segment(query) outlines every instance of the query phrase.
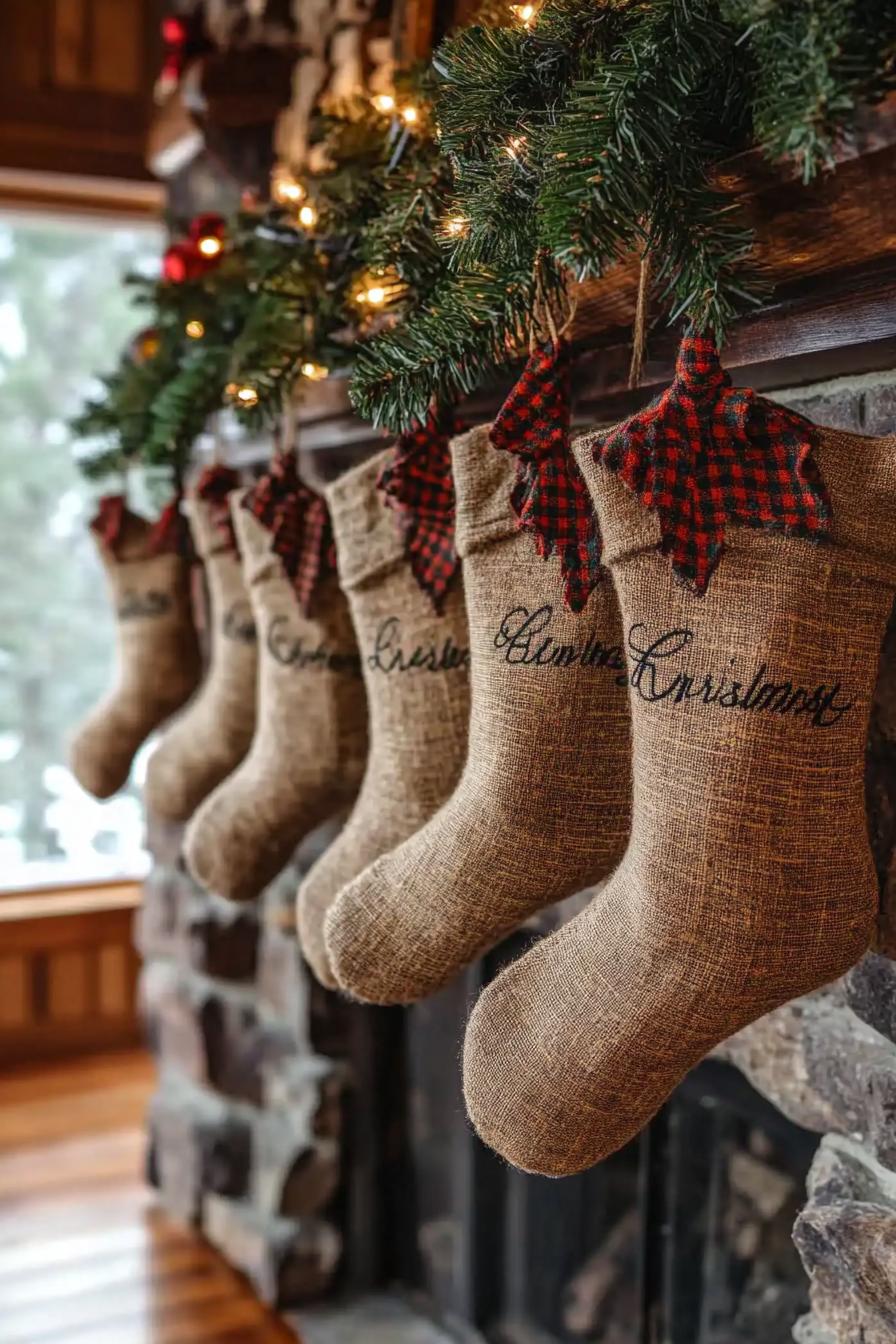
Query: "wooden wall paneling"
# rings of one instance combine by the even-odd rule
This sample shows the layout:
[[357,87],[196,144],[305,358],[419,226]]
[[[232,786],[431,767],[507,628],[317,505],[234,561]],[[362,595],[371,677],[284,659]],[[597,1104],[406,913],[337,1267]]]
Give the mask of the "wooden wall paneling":
[[136,1008],[136,985],[139,962],[132,944],[132,917],[140,896],[136,884],[116,884],[106,888],[5,895],[0,900],[0,1066],[31,1059],[133,1044],[142,1036]]
[[160,58],[156,0],[3,0],[4,41],[0,44],[0,166],[142,179],[148,177],[144,164],[144,146],[151,108],[151,93]]

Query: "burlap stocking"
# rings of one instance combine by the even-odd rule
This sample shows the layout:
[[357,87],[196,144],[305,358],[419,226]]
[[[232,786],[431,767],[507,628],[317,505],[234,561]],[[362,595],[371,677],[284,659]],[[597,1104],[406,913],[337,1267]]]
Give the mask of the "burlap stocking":
[[185,857],[190,871],[204,886],[234,900],[252,899],[281,871],[306,833],[352,801],[358,787],[366,755],[366,713],[359,659],[348,610],[333,573],[327,573],[318,581],[309,615],[304,614],[279,556],[273,553],[271,533],[244,508],[233,509],[245,576],[259,641],[257,728],[248,754],[238,768],[199,806],[185,836]]
[[69,747],[71,770],[83,788],[98,798],[108,798],[126,783],[135,753],[151,733],[187,702],[200,677],[200,653],[190,605],[190,563],[176,547],[176,505],[171,506],[156,525],[127,510],[122,497],[106,497],[92,528],[118,621],[118,671],[116,685],[86,719]]
[[334,985],[323,939],[323,918],[340,889],[372,862],[420,829],[452,792],[465,762],[469,708],[469,653],[463,593],[458,575],[445,594],[440,615],[413,575],[396,522],[376,484],[381,471],[392,459],[391,448],[344,475],[328,491],[337,545],[340,583],[347,594],[361,653],[370,717],[370,748],[362,788],[346,827],[305,878],[298,893],[298,923],[302,948],[319,981]]
[[457,549],[462,558],[471,651],[471,711],[468,758],[455,793],[425,827],[394,851],[378,860],[340,894],[326,919],[325,935],[334,973],[341,986],[363,999],[378,1002],[408,1002],[430,994],[532,913],[607,875],[625,847],[630,809],[630,745],[626,695],[618,680],[622,663],[618,614],[610,583],[599,584],[578,616],[562,606],[562,580],[558,558],[541,559],[517,523],[509,501],[516,476],[512,459],[491,447],[486,428],[453,440],[452,449],[457,505]]
[[[881,639],[896,587],[896,438],[876,440],[822,430],[794,493],[781,473],[784,508],[756,488],[753,465],[764,456],[760,437],[733,443],[732,476],[754,521],[728,527],[722,555],[706,544],[715,527],[666,529],[686,492],[674,490],[675,476],[641,474],[634,484],[662,498],[650,481],[665,479],[664,515],[648,511],[617,474],[594,461],[595,438],[578,442],[576,452],[595,502],[623,617],[634,737],[634,810],[631,842],[611,882],[584,912],[499,975],[481,997],[470,1019],[465,1045],[464,1082],[469,1113],[482,1138],[512,1163],[529,1171],[557,1175],[579,1171],[619,1148],[640,1130],[691,1066],[721,1040],[782,1003],[837,978],[863,954],[872,935],[878,889],[868,842],[863,793],[863,756]],[[816,521],[826,514],[815,463],[830,493],[834,522],[831,542],[817,544],[763,525],[811,531],[815,525],[799,519],[803,491],[817,494]],[[747,395],[738,406],[735,394],[704,420],[721,445],[737,417],[756,418]],[[711,450],[706,481],[715,482],[705,518],[729,491]],[[674,431],[661,446],[679,452],[684,438]],[[677,576],[658,546],[677,558]]]
[[239,502],[237,474],[224,468],[211,469],[227,475],[230,492],[221,491],[219,499],[203,497],[203,487],[188,500],[188,511],[195,549],[204,562],[208,596],[208,624],[210,632],[209,668],[201,690],[183,716],[169,729],[148,763],[144,795],[148,810],[157,817],[186,821],[210,792],[236,768],[248,751],[254,734],[257,655],[256,634],[227,502]]

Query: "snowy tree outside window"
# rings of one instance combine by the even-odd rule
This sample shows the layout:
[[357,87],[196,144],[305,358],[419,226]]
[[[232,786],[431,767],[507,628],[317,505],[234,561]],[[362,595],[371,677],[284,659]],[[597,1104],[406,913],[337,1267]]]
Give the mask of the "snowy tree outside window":
[[66,420],[94,387],[93,371],[113,367],[123,345],[142,323],[121,283],[123,273],[156,265],[162,238],[157,227],[73,218],[52,219],[12,214],[0,216],[0,632],[0,887],[18,887],[140,875],[146,866],[139,788],[146,752],[137,760],[129,786],[118,797],[99,804],[80,789],[67,766],[67,742],[78,722],[103,693],[114,675],[114,631],[101,568],[87,528],[99,490],[80,476]]

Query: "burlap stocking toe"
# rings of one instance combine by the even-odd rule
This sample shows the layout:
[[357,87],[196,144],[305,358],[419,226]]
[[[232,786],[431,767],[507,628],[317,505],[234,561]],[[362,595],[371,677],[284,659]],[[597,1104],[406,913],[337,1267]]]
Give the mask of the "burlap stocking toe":
[[[244,583],[241,563],[229,530],[217,515],[228,507],[226,498],[216,505],[194,495],[189,501],[188,510],[195,549],[204,562],[207,586],[210,639],[209,670],[199,693],[182,717],[171,727],[149,760],[144,794],[148,810],[159,817],[181,821],[187,820],[207,795],[241,763],[251,745],[255,723],[256,672],[258,658],[255,626]],[[241,493],[232,491],[230,501],[237,502]]]
[[186,703],[195,690],[200,676],[200,653],[191,609],[189,560],[172,549],[153,553],[157,532],[153,524],[124,508],[122,503],[114,545],[93,528],[118,623],[118,674],[115,686],[84,722],[70,745],[70,768],[81,786],[98,798],[108,798],[125,785],[136,753],[148,736]]
[[482,995],[470,1019],[465,1045],[464,1084],[469,1113],[482,1138],[512,1163],[532,1172],[560,1175],[579,1171],[619,1148],[643,1127],[687,1071],[717,1043],[768,1011],[843,974],[868,948],[875,916],[877,884],[868,843],[863,790],[864,748],[881,641],[896,585],[896,438],[876,440],[821,430],[815,457],[833,502],[833,541],[823,544],[746,527],[728,527],[726,545],[705,596],[698,597],[671,574],[669,560],[658,553],[659,524],[614,473],[595,463],[590,439],[575,448],[593,496],[622,611],[633,723],[635,800],[631,844],[610,883],[584,912],[499,975]]
[[478,955],[536,911],[604,877],[625,848],[630,812],[630,743],[626,694],[618,679],[622,665],[620,621],[610,583],[600,583],[577,616],[564,608],[559,561],[537,557],[530,537],[518,531],[510,500],[516,472],[511,458],[491,447],[486,428],[455,439],[452,449],[457,505],[457,549],[462,558],[471,652],[471,713],[467,763],[453,796],[417,834],[373,864],[341,893],[328,914],[324,931],[334,973],[341,986],[361,999],[384,1003],[413,1001],[435,991]]
[[463,593],[458,575],[446,594],[440,615],[413,576],[395,520],[377,488],[377,478],[393,453],[390,449],[344,475],[327,491],[337,545],[340,583],[349,601],[361,655],[369,712],[370,749],[361,790],[345,828],[307,875],[298,893],[298,926],[303,952],[320,982],[334,986],[322,932],[325,915],[341,888],[371,863],[422,827],[452,792],[465,760],[469,703],[469,654]]
[[350,803],[359,784],[366,752],[366,714],[358,655],[347,606],[332,573],[322,578],[315,589],[311,616],[304,615],[279,557],[271,551],[271,534],[245,509],[234,508],[234,517],[259,644],[257,726],[249,753],[233,773],[198,807],[185,836],[185,860],[194,877],[208,888],[235,900],[254,899],[287,863],[306,833]]

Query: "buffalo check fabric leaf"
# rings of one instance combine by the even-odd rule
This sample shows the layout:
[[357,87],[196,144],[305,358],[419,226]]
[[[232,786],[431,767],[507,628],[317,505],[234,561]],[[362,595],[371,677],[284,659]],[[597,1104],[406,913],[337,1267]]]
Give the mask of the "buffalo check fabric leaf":
[[236,536],[228,501],[229,494],[239,487],[240,481],[239,472],[221,464],[212,464],[202,472],[196,484],[196,496],[208,506],[212,522],[224,541],[228,549],[234,552],[238,550]]
[[106,546],[114,555],[120,538],[127,506],[125,496],[121,494],[103,496],[99,499],[96,514],[89,524],[91,530]]
[[273,552],[279,557],[294,588],[301,610],[308,615],[318,580],[335,567],[335,551],[329,512],[325,499],[305,485],[299,478],[294,453],[276,453],[268,470],[244,497],[242,504],[271,534]]
[[660,551],[670,557],[673,572],[697,593],[704,593],[724,550],[726,523],[778,531],[815,540],[829,537],[833,519],[831,502],[814,456],[816,434],[811,422],[747,389],[733,388],[728,374],[722,369],[714,340],[689,334],[681,343],[673,383],[653,404],[611,432],[594,447],[595,459],[616,472],[644,506],[658,513],[661,535]]
[[[172,497],[148,532],[146,538],[147,554],[152,555],[172,552],[187,556],[192,554],[191,540],[188,527],[181,510],[183,495],[179,490]],[[99,501],[96,514],[89,524],[91,530],[105,545],[113,555],[117,555],[126,519],[129,515],[126,499],[123,494],[102,496]]]
[[416,582],[429,597],[435,610],[441,612],[445,596],[458,568],[458,559],[455,546],[455,495],[451,464],[450,439],[437,412],[431,409],[426,420],[398,439],[390,459],[381,471],[377,483],[387,505],[394,511],[404,539],[407,557]]
[[183,493],[179,489],[172,497],[153,525],[148,536],[148,549],[150,554],[177,553],[181,555],[192,556],[192,538],[182,509]]
[[570,450],[571,353],[568,341],[543,343],[532,352],[520,378],[496,418],[490,433],[492,445],[515,455],[518,465],[517,481],[510,498],[519,526],[532,534],[538,552],[544,559],[555,553],[559,557],[564,583],[564,600],[571,611],[580,611],[604,573],[601,564],[601,542],[597,523],[586,486]]

